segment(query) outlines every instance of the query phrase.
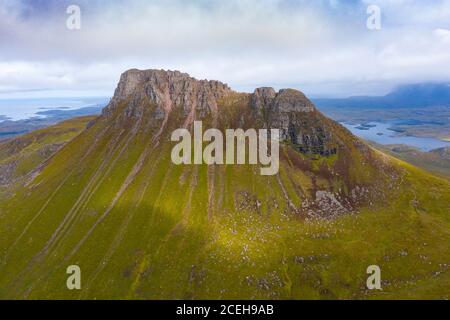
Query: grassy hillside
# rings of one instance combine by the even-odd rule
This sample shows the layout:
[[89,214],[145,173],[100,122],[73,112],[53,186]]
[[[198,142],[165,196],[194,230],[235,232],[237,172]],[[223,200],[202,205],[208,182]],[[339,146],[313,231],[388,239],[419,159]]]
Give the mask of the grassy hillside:
[[6,194],[13,184],[22,180],[47,160],[62,147],[85,129],[89,121],[96,118],[92,116],[85,116],[61,122],[55,125],[26,134],[16,138],[0,142],[0,192],[2,191]]
[[450,148],[437,149],[429,152],[423,152],[415,148],[404,145],[390,145],[384,146],[370,142],[371,145],[380,150],[402,160],[424,169],[436,175],[450,180],[450,159],[448,155],[448,151]]
[[[125,103],[110,116],[100,118],[53,156],[27,185],[16,187],[10,200],[2,200],[0,215],[0,298],[27,299],[58,298],[114,299],[209,298],[313,299],[434,298],[449,298],[450,286],[450,214],[450,186],[448,182],[378,152],[363,148],[345,129],[330,121],[337,137],[348,145],[347,149],[332,157],[306,156],[296,151],[289,145],[282,145],[280,174],[275,176],[260,176],[258,166],[241,165],[201,166],[174,166],[170,159],[169,133],[179,125],[179,114],[173,112],[165,127],[154,119],[155,105],[143,105],[139,119],[124,117]],[[76,134],[76,130],[64,131],[66,123],[26,136],[36,142],[28,147],[59,141]],[[242,95],[221,102],[225,124],[238,120],[247,98]],[[383,291],[370,291],[365,288],[367,265],[378,264],[382,269]],[[73,264],[80,265],[82,272],[82,291],[66,289],[66,267]],[[341,207],[318,191],[323,190],[334,196],[350,199],[357,185],[361,191],[348,206]],[[84,119],[74,123],[83,127]]]

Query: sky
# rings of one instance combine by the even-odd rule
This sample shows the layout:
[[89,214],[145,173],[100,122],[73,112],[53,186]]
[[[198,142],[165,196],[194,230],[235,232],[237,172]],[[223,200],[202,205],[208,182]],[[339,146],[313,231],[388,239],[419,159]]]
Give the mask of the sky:
[[[229,0],[225,1],[201,0],[57,0],[53,1],[33,0],[0,0],[0,99],[12,98],[82,96],[111,96],[122,72],[131,68],[180,70],[200,79],[214,79],[228,83],[234,90],[251,92],[256,87],[271,86],[277,89],[289,87],[301,90],[311,97],[342,97],[354,95],[381,95],[402,84],[424,82],[450,82],[450,0]],[[68,28],[68,19],[73,23],[73,11],[66,13],[71,4],[80,7],[80,28]],[[368,28],[367,20],[374,21],[373,5],[380,10],[379,29]]]

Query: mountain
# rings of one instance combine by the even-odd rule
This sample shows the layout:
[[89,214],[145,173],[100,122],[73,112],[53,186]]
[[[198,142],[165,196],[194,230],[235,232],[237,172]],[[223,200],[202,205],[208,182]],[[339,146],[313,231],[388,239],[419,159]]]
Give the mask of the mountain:
[[419,83],[421,84],[404,85],[397,88],[392,92],[384,96],[357,96],[341,99],[315,99],[314,102],[320,107],[342,107],[365,108],[408,108],[442,106],[450,107],[450,85],[445,83]]
[[440,148],[432,150],[431,153],[436,154],[439,158],[443,160],[447,160],[450,161],[450,147],[442,147],[444,148]]
[[[252,94],[235,92],[219,81],[198,80],[178,71],[132,69],[122,74],[112,99],[99,117],[88,122],[85,129],[56,151],[43,163],[11,183],[0,201],[0,298],[25,299],[60,299],[71,298],[94,299],[232,299],[282,299],[448,298],[450,285],[449,261],[450,249],[449,182],[435,177],[369,147],[339,124],[325,117],[302,92],[291,89],[258,88]],[[172,149],[176,143],[170,140],[175,129],[184,128],[193,131],[194,121],[202,120],[203,129],[280,129],[279,172],[275,175],[260,175],[260,164],[175,165],[171,159]],[[371,291],[366,288],[367,267],[375,264],[381,267],[383,291]],[[81,290],[67,290],[67,266],[76,265],[81,269]],[[9,145],[1,144],[0,154],[8,152]]]

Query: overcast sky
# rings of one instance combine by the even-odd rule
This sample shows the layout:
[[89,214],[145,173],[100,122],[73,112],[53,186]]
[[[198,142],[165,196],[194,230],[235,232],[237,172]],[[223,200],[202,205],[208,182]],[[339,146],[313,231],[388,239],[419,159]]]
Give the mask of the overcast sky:
[[[198,78],[216,79],[227,83],[235,90],[250,91],[259,86],[290,87],[299,89],[311,96],[345,96],[363,94],[375,95],[385,93],[398,84],[421,82],[450,82],[450,0],[239,0],[213,1],[159,0],[88,0],[82,1],[0,0],[0,98],[48,96],[111,96],[121,73],[130,68],[159,68],[184,71]],[[367,29],[367,7],[372,4],[379,6],[381,13],[381,30]],[[69,15],[65,10],[73,4],[81,8],[81,29],[69,30],[66,25]]]

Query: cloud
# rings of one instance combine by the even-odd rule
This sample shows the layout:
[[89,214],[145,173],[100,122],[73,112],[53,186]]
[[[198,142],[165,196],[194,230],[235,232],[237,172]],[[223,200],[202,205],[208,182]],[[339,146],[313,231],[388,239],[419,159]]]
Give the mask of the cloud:
[[[312,95],[339,95],[379,93],[406,81],[448,81],[450,77],[450,52],[448,31],[450,27],[450,0],[419,1],[409,0],[350,1],[330,0],[308,1],[304,0],[188,1],[165,0],[147,1],[22,1],[0,0],[0,96],[39,89],[42,94],[53,94],[47,90],[82,92],[88,94],[111,94],[121,72],[129,68],[155,68],[178,69],[200,78],[218,79],[227,82],[236,89],[245,90],[264,85],[297,87]],[[366,28],[366,9],[369,4],[379,5],[382,13],[382,30],[372,32]],[[72,31],[66,28],[67,6],[76,2],[81,7],[81,29]]]

